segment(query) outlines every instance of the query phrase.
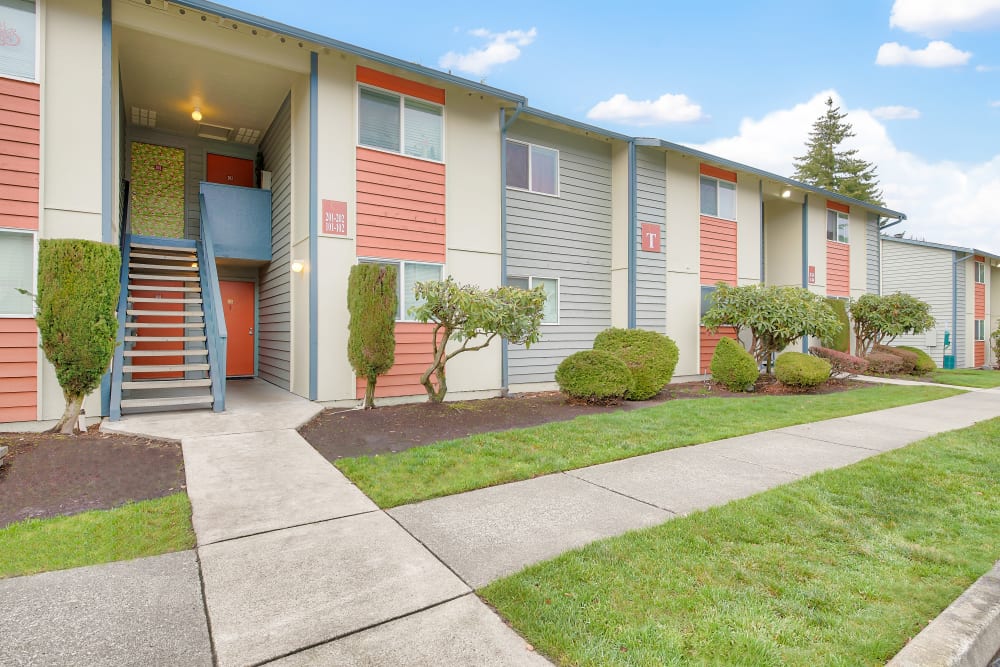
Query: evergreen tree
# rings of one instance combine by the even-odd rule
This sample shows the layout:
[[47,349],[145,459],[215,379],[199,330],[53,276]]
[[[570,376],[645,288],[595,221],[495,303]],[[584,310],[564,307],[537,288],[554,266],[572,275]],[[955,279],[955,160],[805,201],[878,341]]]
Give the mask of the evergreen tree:
[[881,206],[883,202],[875,165],[858,157],[858,149],[841,149],[840,145],[845,139],[855,136],[851,124],[845,121],[847,114],[834,107],[832,97],[826,100],[827,110],[814,124],[808,140],[806,154],[795,158],[795,179],[857,199]]
[[349,322],[348,357],[353,368],[358,375],[366,378],[367,383],[364,407],[368,410],[374,408],[375,389],[378,376],[387,372],[394,364],[395,339],[394,334],[395,320],[398,307],[397,271],[395,266],[362,263],[351,267],[348,282],[348,309],[350,316]]

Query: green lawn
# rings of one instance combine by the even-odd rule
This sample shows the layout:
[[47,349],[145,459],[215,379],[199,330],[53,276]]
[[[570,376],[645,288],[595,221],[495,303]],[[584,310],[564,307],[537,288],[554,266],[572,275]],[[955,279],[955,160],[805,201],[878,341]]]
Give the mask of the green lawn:
[[0,530],[0,577],[8,577],[129,559],[194,548],[195,538],[191,523],[191,508],[186,494],[178,493],[167,497],[128,504],[114,509],[94,511],[68,516],[18,522]]
[[487,433],[415,448],[400,453],[337,460],[336,465],[383,509],[403,504],[663,450],[782,427],[947,397],[962,392],[945,388],[881,385],[834,394],[805,396],[763,396],[751,398],[714,398],[675,400],[640,410],[585,416],[569,421],[504,432]]
[[826,472],[765,493],[576,550],[490,585],[479,592],[538,650],[563,665],[881,665],[983,573],[990,569],[1000,553],[1000,418],[963,430],[943,434],[840,470]]
[[1000,371],[994,370],[968,369],[957,369],[953,370],[938,370],[933,372],[930,377],[934,382],[945,384],[977,388],[991,388],[1000,386]]

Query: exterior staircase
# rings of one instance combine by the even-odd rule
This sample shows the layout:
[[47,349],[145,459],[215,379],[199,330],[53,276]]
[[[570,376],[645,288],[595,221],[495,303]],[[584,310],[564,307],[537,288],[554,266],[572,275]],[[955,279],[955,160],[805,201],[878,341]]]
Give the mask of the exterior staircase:
[[119,345],[116,350],[112,378],[111,416],[113,420],[127,413],[202,408],[221,409],[215,398],[213,368],[218,363],[211,363],[210,331],[203,294],[203,251],[200,243],[192,240],[174,239],[127,235],[123,243],[123,261],[119,307]]

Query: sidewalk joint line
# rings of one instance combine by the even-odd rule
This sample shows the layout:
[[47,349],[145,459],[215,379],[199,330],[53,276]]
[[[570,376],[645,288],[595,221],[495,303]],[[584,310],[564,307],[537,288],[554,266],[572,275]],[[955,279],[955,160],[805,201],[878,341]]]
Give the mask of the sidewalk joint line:
[[218,666],[218,658],[215,644],[211,618],[208,607],[205,591],[205,585],[200,556],[197,549],[193,549],[194,552],[198,574],[202,605],[205,616],[209,641],[212,666]]
[[197,548],[205,547],[257,536],[264,535],[291,529],[335,521],[379,512],[380,510],[376,507],[375,509],[367,510],[350,514],[285,526],[277,528],[269,529],[243,535],[229,537],[197,545]]
[[418,614],[428,611],[467,596],[476,596],[474,591],[470,591],[457,595],[448,598],[424,607],[342,633],[331,638],[319,641],[258,662],[250,663],[250,667],[260,667],[309,650],[344,639],[351,636]]
[[[565,471],[560,474],[568,476],[583,482],[612,493],[659,510],[664,511],[673,515],[671,518],[682,516],[679,512],[668,508],[662,507],[653,503],[634,497],[622,492],[572,474],[573,471]],[[579,468],[578,471],[584,468]]]
[[386,510],[380,510],[412,538],[417,542],[440,563],[473,592],[476,590],[472,585],[446,562],[432,549],[397,519]]

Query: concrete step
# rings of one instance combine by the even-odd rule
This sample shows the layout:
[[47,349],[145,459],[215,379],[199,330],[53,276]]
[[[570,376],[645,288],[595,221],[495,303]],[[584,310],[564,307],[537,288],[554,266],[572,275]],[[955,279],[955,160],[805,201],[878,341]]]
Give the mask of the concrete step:
[[207,336],[125,336],[125,342],[203,342],[207,340]]
[[208,356],[208,350],[187,349],[171,350],[136,350],[135,349],[122,351],[125,357],[162,357],[183,356],[187,357],[194,356]]
[[202,304],[203,300],[200,298],[169,298],[147,297],[133,297],[129,296],[127,299],[128,302],[137,303],[159,303],[182,304],[190,303],[195,304]]
[[193,363],[191,364],[163,365],[123,365],[123,373],[179,372],[198,371],[209,371],[209,363]]
[[163,281],[186,282],[200,282],[200,277],[198,276],[193,277],[170,275],[158,275],[146,273],[133,273],[129,272],[129,280],[152,280]]
[[124,325],[128,329],[190,329],[195,330],[199,329],[204,330],[205,326],[204,322],[166,323],[129,322],[128,322]]
[[128,381],[122,383],[122,389],[127,390],[151,390],[192,387],[207,387],[211,385],[211,381],[208,377],[203,379],[167,380],[150,380]]
[[197,267],[193,267],[189,265],[179,266],[164,264],[150,264],[134,262],[129,261],[129,268],[159,271],[162,272],[174,272],[172,271],[192,273],[197,272]]
[[210,395],[200,395],[200,396],[161,398],[122,399],[120,404],[122,409],[129,408],[145,408],[175,406],[194,405],[212,405],[215,399]]
[[204,314],[202,310],[193,311],[145,310],[132,310],[130,309],[126,311],[126,315],[141,316],[178,317],[203,317]]

